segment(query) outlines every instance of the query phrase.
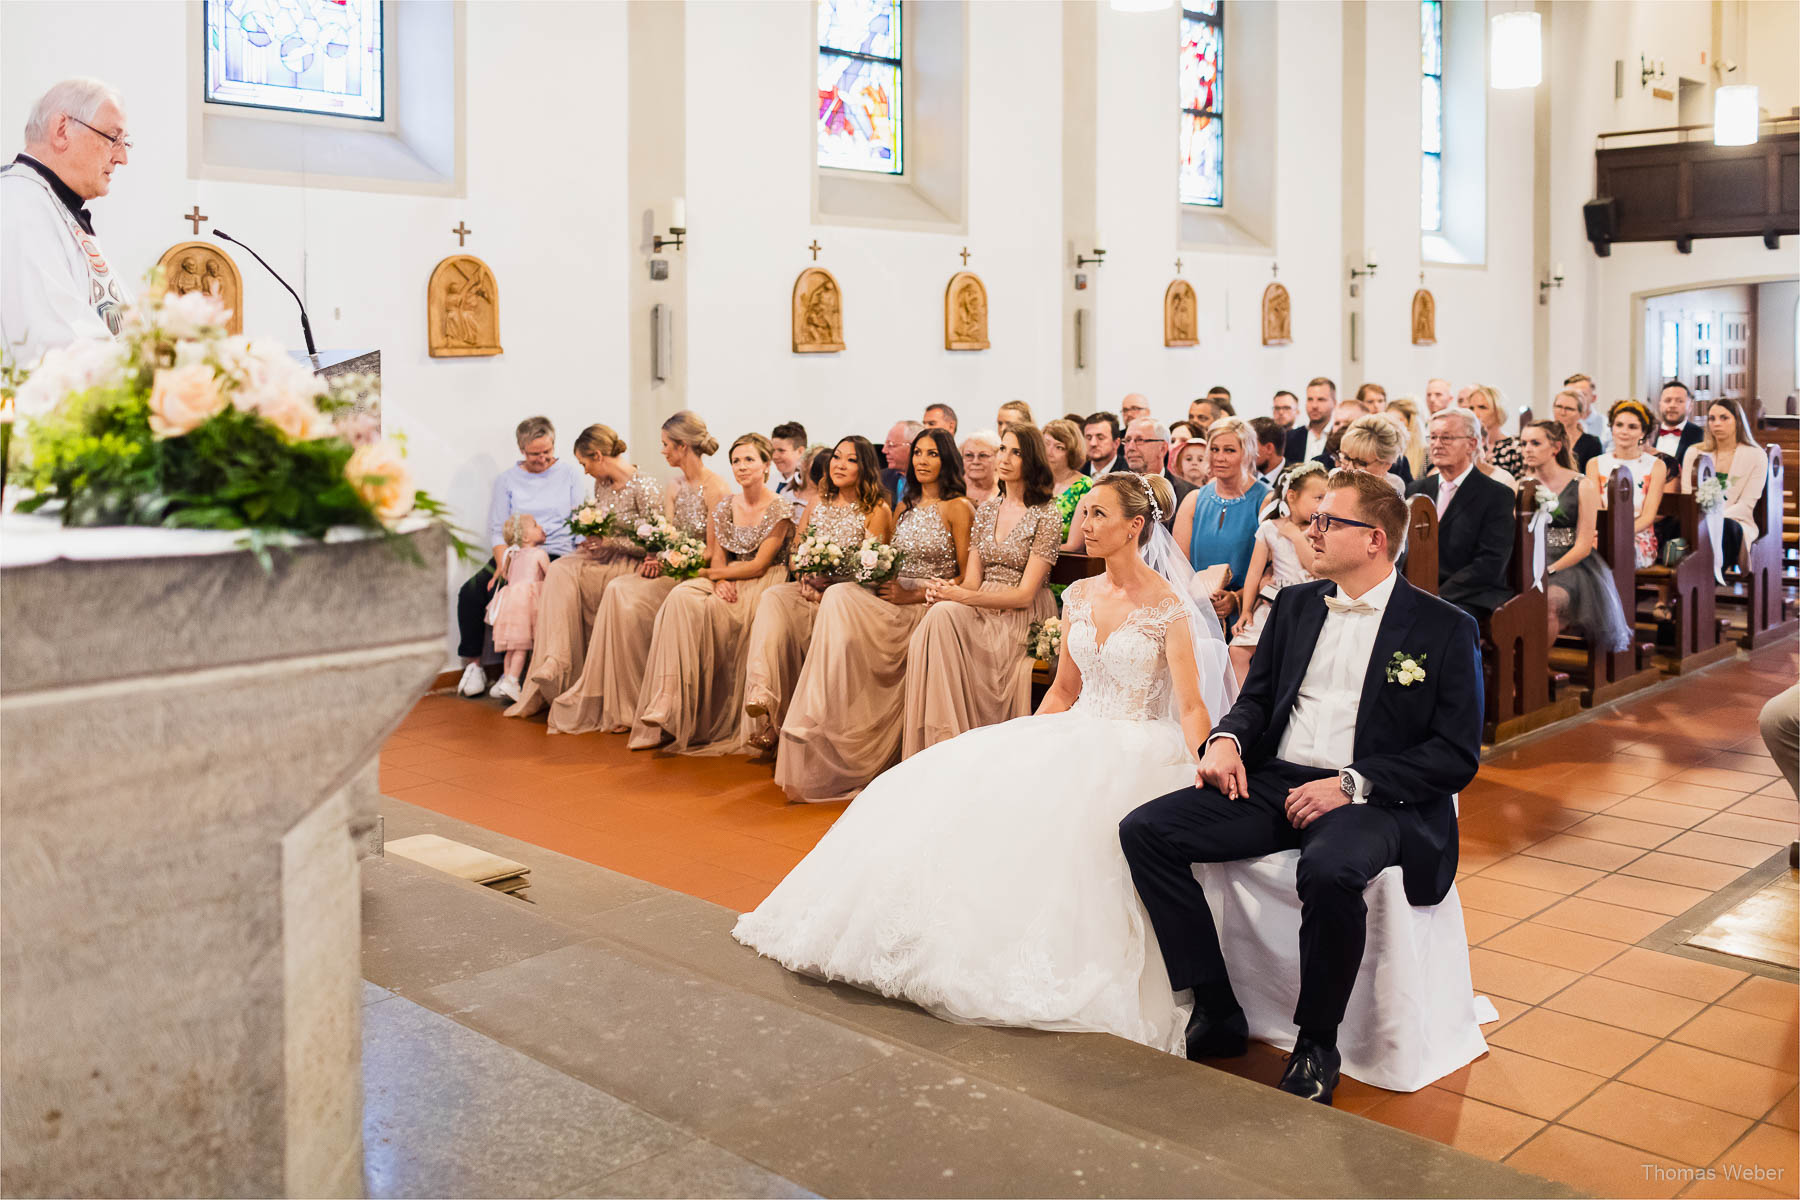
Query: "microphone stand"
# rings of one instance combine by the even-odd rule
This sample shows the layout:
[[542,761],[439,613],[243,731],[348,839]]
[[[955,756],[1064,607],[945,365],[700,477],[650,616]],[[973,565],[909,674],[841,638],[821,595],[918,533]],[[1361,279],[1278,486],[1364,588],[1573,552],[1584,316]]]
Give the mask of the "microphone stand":
[[302,329],[308,355],[314,370],[320,369],[320,362],[304,303],[295,291],[255,250],[220,230],[215,228],[210,231],[216,237],[240,246],[248,252],[293,296],[299,309]]

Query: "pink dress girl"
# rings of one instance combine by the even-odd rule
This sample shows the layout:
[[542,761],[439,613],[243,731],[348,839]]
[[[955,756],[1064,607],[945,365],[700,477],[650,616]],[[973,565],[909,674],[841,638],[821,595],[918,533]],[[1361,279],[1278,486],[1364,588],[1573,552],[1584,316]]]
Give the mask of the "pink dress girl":
[[508,543],[498,574],[506,579],[487,606],[486,619],[491,628],[494,649],[505,653],[503,674],[490,691],[490,696],[517,701],[519,696],[521,672],[533,641],[540,589],[551,561],[544,547],[545,533],[530,514],[517,514],[508,519],[504,530]]

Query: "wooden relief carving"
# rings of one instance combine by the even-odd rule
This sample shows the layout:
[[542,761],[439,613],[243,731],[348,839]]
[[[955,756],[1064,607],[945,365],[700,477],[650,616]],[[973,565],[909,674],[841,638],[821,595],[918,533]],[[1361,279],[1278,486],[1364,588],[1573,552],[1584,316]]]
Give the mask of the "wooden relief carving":
[[207,242],[192,241],[172,246],[159,260],[158,266],[169,294],[180,295],[201,291],[213,294],[231,313],[226,327],[229,334],[241,334],[243,325],[241,277],[235,263],[222,249]]
[[961,351],[989,349],[987,293],[979,277],[969,272],[957,272],[951,279],[945,293],[945,349]]
[[1436,345],[1435,324],[1435,299],[1429,290],[1421,288],[1413,296],[1411,310],[1411,340],[1414,345]]
[[801,272],[795,283],[792,296],[792,348],[795,353],[822,353],[839,352],[845,350],[841,291],[835,278],[824,268],[810,267]]
[[1261,327],[1262,331],[1262,344],[1266,346],[1277,346],[1291,344],[1291,332],[1290,297],[1286,287],[1272,282],[1265,290],[1262,301]]
[[1164,293],[1164,342],[1166,347],[1190,347],[1198,345],[1197,300],[1193,286],[1182,278],[1172,281]]
[[474,256],[458,254],[443,259],[432,272],[428,286],[428,346],[431,357],[494,356],[503,352],[499,337],[498,292],[494,276],[485,262]]

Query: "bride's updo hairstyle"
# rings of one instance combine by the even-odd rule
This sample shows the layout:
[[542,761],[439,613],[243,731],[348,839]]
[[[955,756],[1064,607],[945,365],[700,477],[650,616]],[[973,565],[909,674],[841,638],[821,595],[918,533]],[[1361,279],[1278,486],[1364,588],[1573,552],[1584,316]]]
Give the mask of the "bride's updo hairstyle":
[[1137,538],[1138,545],[1142,546],[1147,543],[1157,522],[1151,503],[1151,493],[1165,520],[1175,511],[1175,500],[1172,486],[1166,478],[1159,474],[1141,475],[1131,472],[1113,472],[1099,478],[1095,487],[1108,487],[1112,490],[1122,516],[1127,520],[1142,516],[1144,521]]

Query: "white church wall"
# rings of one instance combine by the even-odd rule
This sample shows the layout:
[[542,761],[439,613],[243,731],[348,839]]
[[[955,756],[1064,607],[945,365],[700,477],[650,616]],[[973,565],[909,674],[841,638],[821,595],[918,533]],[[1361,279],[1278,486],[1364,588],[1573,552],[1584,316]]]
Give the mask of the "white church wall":
[[[918,419],[927,403],[941,399],[957,409],[964,432],[991,425],[996,406],[1013,397],[1060,414],[1061,298],[1061,14],[1049,0],[967,8],[968,204],[965,232],[941,233],[815,223],[810,218],[815,144],[809,97],[816,95],[814,9],[804,3],[696,1],[686,6],[687,186],[688,401],[723,438],[797,418],[817,442],[856,432],[879,440],[896,418]],[[815,238],[822,247],[817,264],[832,271],[842,288],[846,350],[833,354],[793,354],[790,342],[790,295],[796,276],[814,261],[807,247]],[[964,245],[990,296],[990,351],[948,352],[943,346],[943,296]]]
[[[111,194],[92,205],[99,236],[113,265],[129,280],[139,280],[168,246],[195,236],[178,215],[196,202],[214,225],[252,245],[306,297],[320,348],[380,348],[387,426],[406,435],[410,462],[421,484],[449,502],[464,527],[481,530],[494,475],[515,460],[511,428],[524,416],[542,412],[556,421],[563,446],[588,422],[627,423],[624,260],[629,243],[624,197],[625,9],[620,5],[520,1],[467,6],[467,198],[459,199],[189,179],[188,106],[196,102],[185,5],[164,2],[88,3],[74,11],[69,4],[11,0],[0,7],[0,148],[8,158],[22,147],[22,128],[32,102],[54,81],[73,74],[97,75],[122,92],[137,151],[115,174]],[[466,248],[493,267],[500,291],[503,356],[432,360],[426,350],[425,283],[436,262],[458,248],[449,230],[463,220],[474,232]],[[303,348],[294,301],[246,254],[229,247],[244,277],[244,331]]]
[[[1786,397],[1800,393],[1800,377],[1796,370],[1796,356],[1800,349],[1800,323],[1796,316],[1796,306],[1800,301],[1800,280],[1760,284],[1756,296],[1758,337],[1756,351],[1756,386],[1768,412],[1777,413],[1784,411]],[[1799,465],[1787,469],[1800,469]]]

